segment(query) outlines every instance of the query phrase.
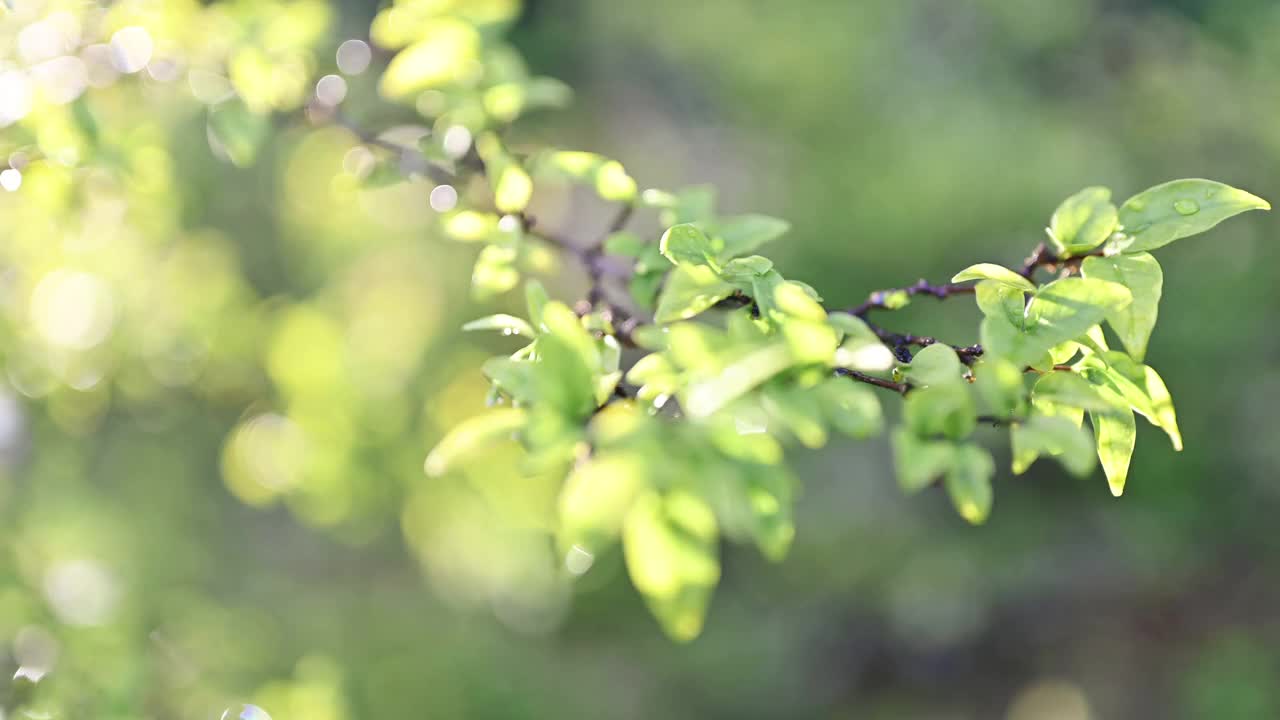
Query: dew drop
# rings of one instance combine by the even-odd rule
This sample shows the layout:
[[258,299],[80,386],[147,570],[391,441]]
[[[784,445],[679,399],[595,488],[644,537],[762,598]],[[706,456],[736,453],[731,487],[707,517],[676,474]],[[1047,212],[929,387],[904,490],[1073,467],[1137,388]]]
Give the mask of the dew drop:
[[1144,200],[1135,198],[1130,200],[1126,203],[1131,210],[1138,212],[1144,210],[1146,204]]
[[1175,211],[1182,215],[1187,216],[1196,214],[1200,210],[1200,206],[1195,200],[1189,199],[1177,199],[1173,204]]

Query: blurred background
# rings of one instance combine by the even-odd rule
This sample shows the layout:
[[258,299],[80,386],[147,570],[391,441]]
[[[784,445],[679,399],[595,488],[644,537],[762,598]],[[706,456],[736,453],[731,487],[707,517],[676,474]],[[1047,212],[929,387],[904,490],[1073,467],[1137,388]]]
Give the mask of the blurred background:
[[[444,240],[424,183],[362,184],[370,154],[349,131],[300,123],[297,111],[321,74],[339,74],[349,112],[372,130],[424,122],[414,111],[374,100],[383,54],[344,40],[366,38],[377,2],[17,2],[0,20],[0,146],[9,159],[0,204],[0,672],[37,682],[30,718],[259,718],[248,702],[277,720],[359,718],[891,718],[1047,720],[1280,717],[1280,359],[1279,218],[1254,213],[1162,252],[1166,293],[1149,354],[1176,398],[1188,449],[1176,455],[1156,429],[1143,425],[1127,494],[1112,500],[1101,475],[1078,482],[1045,462],[1018,479],[1001,469],[991,521],[968,528],[941,493],[905,499],[896,488],[884,439],[793,454],[802,489],[791,556],[774,566],[746,547],[726,547],[724,576],[702,637],[687,647],[666,640],[630,586],[619,556],[603,557],[575,584],[558,571],[547,532],[555,488],[513,483],[514,446],[444,480],[427,480],[421,460],[445,429],[480,410],[486,388],[478,363],[507,344],[459,334],[465,320],[522,307],[517,292],[479,303],[467,294],[474,249]],[[784,3],[720,0],[526,0],[508,36],[535,72],[563,79],[577,90],[571,110],[530,116],[518,136],[618,158],[645,187],[716,184],[723,208],[786,217],[794,231],[767,251],[785,275],[818,287],[832,307],[855,305],[872,289],[946,277],[975,261],[1015,264],[1035,246],[1056,203],[1085,185],[1110,185],[1120,199],[1171,177],[1208,177],[1280,200],[1280,5],[1266,0],[807,0]],[[976,340],[977,312],[967,304],[919,303],[885,323],[967,345]],[[574,194],[539,195],[535,214],[571,237],[590,237],[608,223],[608,210]],[[555,295],[579,298],[584,281],[570,262],[545,276]],[[92,24],[112,42],[81,49],[80,34]]]

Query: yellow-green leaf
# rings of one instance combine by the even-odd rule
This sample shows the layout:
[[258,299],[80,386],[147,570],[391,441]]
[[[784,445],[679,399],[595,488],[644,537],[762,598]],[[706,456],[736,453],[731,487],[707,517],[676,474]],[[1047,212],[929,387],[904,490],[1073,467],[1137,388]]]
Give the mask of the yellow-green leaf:
[[1128,199],[1119,209],[1119,218],[1128,241],[1122,244],[1124,253],[1147,252],[1164,246],[1179,239],[1205,232],[1227,218],[1251,210],[1270,210],[1270,203],[1249,193],[1218,182],[1201,179],[1183,179],[1168,182],[1155,186]]

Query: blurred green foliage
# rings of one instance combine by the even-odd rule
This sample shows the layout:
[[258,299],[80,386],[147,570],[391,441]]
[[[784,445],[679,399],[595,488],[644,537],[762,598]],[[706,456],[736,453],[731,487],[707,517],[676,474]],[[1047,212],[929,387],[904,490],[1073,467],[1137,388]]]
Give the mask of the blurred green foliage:
[[[518,446],[506,442],[444,480],[422,476],[425,453],[486,400],[481,361],[505,346],[453,330],[484,312],[464,300],[474,278],[509,316],[528,315],[512,288],[519,273],[543,274],[558,298],[580,295],[581,279],[537,239],[506,245],[497,217],[456,211],[406,146],[446,166],[481,148],[505,212],[526,208],[541,226],[591,238],[611,222],[595,200],[537,179],[576,173],[607,200],[637,196],[635,177],[665,187],[712,181],[724,206],[788,217],[795,227],[771,257],[781,273],[823,289],[829,306],[854,305],[871,288],[945,276],[977,259],[1010,265],[1038,239],[1047,209],[1084,184],[1140,188],[1161,177],[1209,176],[1275,197],[1278,11],[1268,2],[943,2],[854,3],[602,2],[400,1],[376,10],[362,3],[17,0],[0,21],[0,148],[17,174],[0,177],[0,422],[0,672],[18,675],[2,701],[15,717],[256,717],[250,702],[277,718],[410,717],[1277,717],[1276,557],[1277,373],[1274,218],[1257,216],[1166,251],[1161,326],[1148,351],[1179,398],[1187,452],[1175,459],[1165,443],[1138,443],[1139,482],[1118,502],[1042,463],[1019,482],[998,482],[1002,508],[980,532],[954,520],[941,493],[905,502],[893,486],[888,443],[861,443],[798,456],[797,534],[787,564],[761,565],[752,552],[726,551],[715,609],[699,642],[677,647],[659,637],[628,586],[620,553],[603,553],[575,585],[550,540],[562,478],[522,474]],[[589,148],[620,159],[545,157],[522,168],[483,140],[487,122],[566,103],[566,88],[538,73],[563,77],[580,90],[573,112],[533,116],[506,139],[517,155],[531,144]],[[966,306],[912,304],[902,323],[965,344],[979,316]],[[665,543],[655,498],[651,520],[628,530]],[[486,92],[451,94],[437,85],[480,79]],[[669,507],[697,537],[699,511]],[[485,240],[483,259],[445,239]],[[508,29],[535,73],[500,39]],[[705,579],[696,559],[680,571]]]

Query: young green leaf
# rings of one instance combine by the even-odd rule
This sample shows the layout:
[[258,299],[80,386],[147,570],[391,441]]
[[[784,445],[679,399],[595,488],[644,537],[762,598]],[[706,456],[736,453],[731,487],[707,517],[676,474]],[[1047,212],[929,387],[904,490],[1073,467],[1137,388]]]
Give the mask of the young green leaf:
[[972,433],[976,424],[976,410],[966,383],[948,383],[915,390],[908,395],[904,404],[904,415],[907,426],[920,437],[942,436],[951,439],[962,439]]
[[1008,318],[1006,313],[988,313],[981,326],[984,348],[997,357],[1002,357],[1015,364],[1024,366],[1036,364],[1054,347],[1066,341],[1076,339],[1091,327],[1104,319],[1107,314],[1127,306],[1133,300],[1130,291],[1122,285],[1097,279],[1065,278],[1050,283],[1039,289],[1026,308],[1025,331],[1020,331]]
[[647,483],[646,461],[643,456],[632,453],[612,453],[594,457],[576,467],[567,477],[559,498],[559,529],[558,536],[561,552],[571,552],[574,547],[593,556],[608,547],[620,533],[625,518],[633,503]]
[[929,386],[962,382],[963,365],[955,351],[945,344],[937,343],[924,348],[916,355],[906,370],[907,377],[913,384],[925,387]]
[[532,326],[521,318],[505,314],[495,314],[466,323],[462,327],[462,331],[496,330],[505,335],[515,335],[533,338],[536,334]]
[[715,223],[711,235],[717,258],[723,261],[745,255],[782,236],[789,230],[790,226],[786,221],[763,215],[751,214],[722,219]]
[[980,396],[995,416],[1003,418],[1017,417],[1025,414],[1027,403],[1027,393],[1025,385],[1023,369],[1005,360],[993,358],[979,362],[974,368],[974,385]]
[[633,504],[624,521],[623,536],[625,561],[633,584],[645,598],[651,610],[665,631],[676,641],[688,642],[700,634],[711,595],[720,577],[717,542],[719,533],[715,516],[706,502],[689,493],[676,491],[663,497],[654,492],[643,493]]
[[696,316],[733,294],[737,290],[736,286],[724,280],[711,268],[704,265],[686,265],[678,265],[671,273],[659,299],[654,321],[660,324],[666,324]]
[[978,306],[985,316],[998,318],[1019,331],[1024,328],[1026,312],[1025,290],[1000,281],[985,280],[978,283],[975,288],[975,295]]
[[754,465],[745,470],[747,500],[750,505],[752,523],[751,534],[758,548],[766,558],[775,562],[784,559],[795,537],[793,514],[793,481],[789,474],[779,468]]
[[524,211],[532,198],[533,188],[532,181],[527,172],[513,160],[506,163],[497,174],[493,186],[495,206],[503,213],[512,214]]
[[597,194],[603,199],[611,202],[630,203],[634,201],[638,192],[637,182],[627,173],[622,165],[616,161],[608,161],[599,166],[595,174],[595,186]]
[[1167,182],[1148,189],[1128,199],[1119,209],[1119,220],[1129,240],[1123,248],[1124,253],[1148,252],[1180,239],[1207,231],[1222,221],[1240,213],[1252,210],[1270,210],[1268,202],[1249,193],[1218,182],[1201,179],[1184,179]]
[[1114,231],[1118,222],[1118,212],[1111,200],[1111,191],[1104,187],[1089,187],[1072,196],[1062,203],[1052,216],[1049,232],[1050,239],[1058,255],[1069,255],[1087,252],[1102,244]]
[[838,431],[854,438],[866,438],[878,434],[883,426],[883,417],[880,403],[874,392],[864,385],[856,384],[842,378],[831,378],[818,387],[818,393],[828,422]]
[[1136,421],[1131,410],[1120,414],[1105,414],[1089,413],[1097,438],[1097,453],[1104,470],[1112,494],[1118,498],[1123,492],[1128,473],[1131,458],[1136,442]]
[[1033,401],[1050,403],[1054,406],[1062,406],[1103,413],[1115,412],[1116,408],[1110,400],[1099,393],[1096,387],[1079,374],[1071,371],[1057,371],[1043,374],[1032,388]]
[[935,441],[922,439],[905,427],[899,427],[894,430],[891,438],[895,468],[899,484],[906,493],[914,493],[923,490],[948,471],[952,465],[957,446],[948,441]]
[[1011,431],[1011,440],[1013,459],[1012,471],[1016,474],[1023,474],[1040,454],[1048,454],[1059,460],[1066,469],[1074,475],[1083,477],[1092,472],[1096,463],[1093,440],[1089,433],[1070,420],[1062,417],[1036,416],[1026,422],[1014,426]]
[[662,255],[675,265],[685,265],[704,266],[711,264],[713,257],[712,243],[702,230],[694,225],[686,223],[671,227],[662,236],[659,245]]
[[528,403],[535,401],[534,370],[535,364],[527,361],[520,361],[505,357],[496,357],[488,359],[482,366],[482,372],[494,385],[499,390],[519,402]]
[[1171,396],[1163,380],[1154,369],[1149,366],[1143,366],[1145,386],[1147,394],[1151,401],[1154,414],[1151,420],[1167,434],[1175,451],[1181,451],[1183,447],[1183,441],[1177,423],[1176,415]]
[[1086,365],[1094,374],[1102,374],[1134,411],[1144,416],[1153,424],[1166,432],[1175,450],[1182,450],[1182,440],[1177,424],[1176,415],[1169,392],[1163,381],[1154,369],[1136,362],[1123,353],[1111,351],[1091,359]]
[[804,446],[810,448],[820,448],[827,443],[827,434],[823,405],[820,397],[808,389],[768,387],[761,392],[762,405],[769,414],[779,425],[787,430]]
[[486,299],[504,293],[513,288],[519,283],[520,275],[515,263],[518,257],[517,248],[497,245],[487,245],[481,251],[473,268],[471,283],[472,294],[478,299]]
[[539,400],[568,418],[583,419],[590,416],[597,406],[595,377],[601,366],[599,349],[590,334],[583,328],[580,320],[567,306],[555,301],[546,304],[543,313],[543,322],[547,332],[539,336],[537,345],[539,360],[535,365],[534,386]]
[[545,328],[542,320],[544,309],[550,301],[549,295],[542,284],[536,280],[529,280],[526,284],[526,303],[531,323],[540,329]]
[[773,267],[773,262],[761,256],[755,255],[747,257],[739,258],[728,261],[723,267],[721,273],[725,279],[750,289],[754,280],[758,276],[768,273]]
[[785,345],[773,344],[752,351],[726,368],[714,378],[698,382],[688,387],[682,399],[682,405],[691,417],[703,417],[708,416],[769,379],[792,366],[795,361]]
[[409,99],[423,90],[442,86],[458,81],[469,68],[478,63],[481,42],[479,34],[471,24],[453,18],[441,18],[422,28],[418,41],[398,53],[388,65],[380,81],[379,89],[384,97],[397,100]]
[[1161,267],[1154,257],[1147,253],[1103,257],[1087,257],[1082,264],[1083,277],[1112,281],[1128,287],[1134,298],[1130,305],[1110,312],[1106,320],[1116,332],[1131,356],[1140,362],[1144,357],[1151,334],[1157,319],[1158,307],[1162,292],[1163,277]]
[[981,263],[973,265],[957,274],[952,278],[951,282],[956,283],[974,280],[988,280],[1027,292],[1035,292],[1036,286],[1027,279],[1005,267],[989,263]]
[[989,514],[993,498],[991,479],[995,471],[995,466],[989,452],[975,445],[968,444],[959,446],[955,452],[945,478],[946,489],[958,513],[971,524],[983,524]]
[[497,443],[511,438],[513,434],[525,428],[528,418],[526,411],[519,408],[498,408],[464,421],[452,429],[436,446],[427,457],[424,466],[425,473],[434,477],[444,475],[457,461]]

